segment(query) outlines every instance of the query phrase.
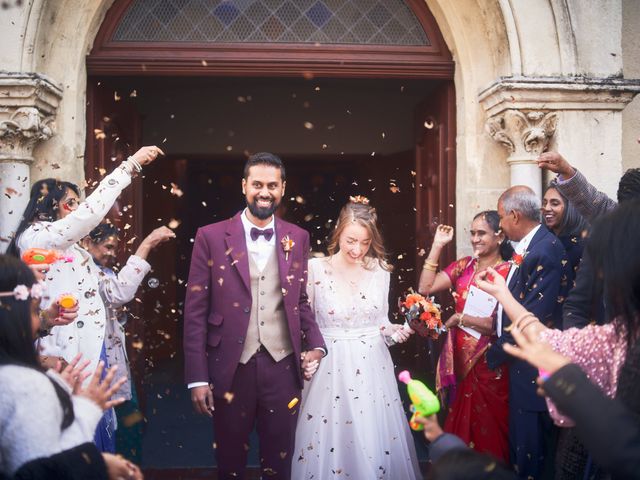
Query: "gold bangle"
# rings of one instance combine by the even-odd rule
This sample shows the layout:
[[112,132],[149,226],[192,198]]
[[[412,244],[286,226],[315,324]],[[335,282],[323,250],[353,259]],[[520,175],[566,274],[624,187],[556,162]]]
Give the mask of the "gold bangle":
[[425,261],[424,268],[425,270],[433,272],[437,272],[437,267],[431,266],[433,265],[427,264]]
[[520,332],[524,333],[524,330],[533,324],[540,321],[535,317],[532,320],[525,325],[523,327],[519,328]]
[[458,326],[460,327],[464,327],[463,319],[464,315],[463,313],[459,313],[459,321]]
[[436,268],[438,267],[438,263],[436,263],[430,262],[427,258],[424,262],[425,265],[428,265],[432,267]]
[[517,328],[519,328],[519,323],[526,318],[530,316],[536,316],[531,312],[527,311],[516,319],[512,324]]

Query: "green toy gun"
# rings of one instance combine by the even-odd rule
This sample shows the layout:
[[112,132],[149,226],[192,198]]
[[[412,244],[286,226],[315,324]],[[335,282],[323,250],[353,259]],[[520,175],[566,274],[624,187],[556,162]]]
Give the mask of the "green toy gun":
[[404,370],[398,374],[399,380],[406,384],[408,393],[412,403],[411,410],[413,414],[409,422],[411,428],[415,431],[420,431],[424,429],[423,425],[414,421],[418,417],[427,417],[440,411],[440,404],[438,399],[434,393],[421,381],[412,379],[408,371]]

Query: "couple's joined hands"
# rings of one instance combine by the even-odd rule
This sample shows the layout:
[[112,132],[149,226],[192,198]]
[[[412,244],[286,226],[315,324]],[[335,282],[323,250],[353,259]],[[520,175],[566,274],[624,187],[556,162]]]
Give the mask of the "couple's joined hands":
[[[213,387],[210,385],[203,385],[194,387],[190,389],[192,403],[196,412],[211,417],[213,416],[214,406]],[[324,354],[322,350],[316,349],[302,352],[300,361],[303,375],[306,380],[310,380],[318,369],[321,359]]]

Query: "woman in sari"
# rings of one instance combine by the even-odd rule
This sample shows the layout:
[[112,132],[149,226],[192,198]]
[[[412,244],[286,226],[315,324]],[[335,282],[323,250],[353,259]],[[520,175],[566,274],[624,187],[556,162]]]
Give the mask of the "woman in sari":
[[499,217],[495,210],[480,212],[474,217],[470,231],[473,256],[466,256],[454,262],[438,273],[437,266],[442,250],[453,238],[453,228],[445,225],[438,226],[430,252],[424,264],[419,283],[419,292],[426,295],[450,289],[455,301],[455,313],[444,323],[449,330],[439,359],[436,376],[436,387],[441,397],[447,399],[449,407],[444,430],[460,437],[471,447],[480,452],[490,453],[505,462],[509,462],[508,433],[508,374],[500,369],[493,371],[487,366],[485,354],[495,333],[495,309],[489,317],[477,317],[463,313],[469,291],[475,284],[476,275],[490,267],[506,278],[510,268],[513,249],[499,228]]

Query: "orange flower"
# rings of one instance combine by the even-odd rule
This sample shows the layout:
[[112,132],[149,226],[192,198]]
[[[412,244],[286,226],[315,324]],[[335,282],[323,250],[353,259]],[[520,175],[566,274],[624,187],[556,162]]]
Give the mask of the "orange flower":
[[416,303],[417,303],[424,299],[421,295],[417,294],[408,294],[406,298],[404,304],[405,307],[409,308]]
[[431,317],[433,317],[431,313],[425,311],[425,312],[422,313],[419,318],[426,323],[429,323],[427,322],[433,318]]
[[512,257],[512,262],[516,265],[518,266],[522,264],[523,260],[523,256],[519,254],[515,254],[515,252]]

